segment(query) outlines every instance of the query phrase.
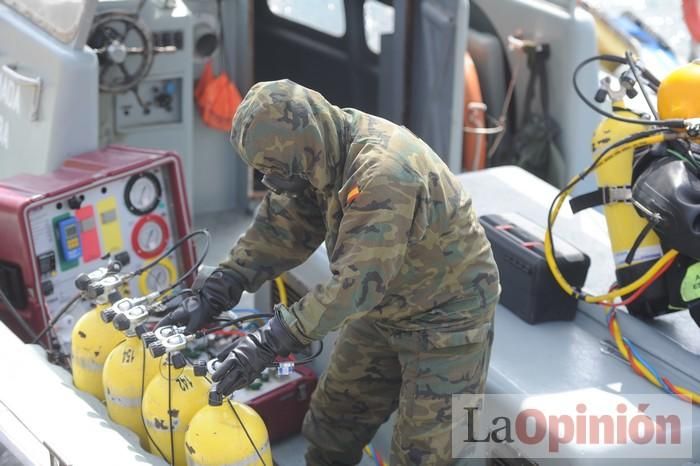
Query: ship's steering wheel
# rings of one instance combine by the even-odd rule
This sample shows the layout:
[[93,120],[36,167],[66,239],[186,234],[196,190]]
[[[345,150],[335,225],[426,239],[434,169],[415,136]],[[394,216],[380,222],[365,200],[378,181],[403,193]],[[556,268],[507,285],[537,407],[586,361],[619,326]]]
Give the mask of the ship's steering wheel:
[[151,32],[137,17],[129,13],[112,11],[99,14],[95,18],[87,43],[97,54],[100,68],[99,77],[99,87],[102,92],[113,93],[123,93],[133,89],[150,72],[155,52]]

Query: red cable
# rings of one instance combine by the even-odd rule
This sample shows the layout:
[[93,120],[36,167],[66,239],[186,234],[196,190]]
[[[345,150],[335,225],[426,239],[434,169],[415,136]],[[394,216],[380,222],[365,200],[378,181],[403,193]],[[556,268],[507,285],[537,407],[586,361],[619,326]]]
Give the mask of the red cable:
[[627,344],[624,344],[627,352],[628,358],[627,358],[629,363],[633,370],[638,376],[643,377],[644,377],[643,371],[640,368],[631,350]]
[[[652,278],[633,294],[623,301],[612,305],[604,304],[611,307],[613,313],[615,308],[623,305],[627,305],[633,302],[654,282],[664,273],[665,273],[675,260],[675,259],[665,264]],[[684,400],[693,403],[692,397],[680,391],[667,377],[660,376],[664,383],[672,393]],[[644,376],[628,344],[623,343],[628,355],[628,361],[633,371],[643,378]],[[609,330],[614,339],[615,336],[613,329],[614,315],[608,323]],[[617,285],[613,285],[610,290],[611,291],[617,288]]]
[[385,466],[385,462],[383,461],[382,457],[379,452],[378,452],[375,447],[374,451],[377,458],[381,466]]
[[632,303],[642,295],[658,278],[666,272],[675,261],[675,259],[666,263],[654,276],[631,295],[619,303],[600,303],[600,304],[614,309],[621,306],[626,306]]
[[674,394],[687,397],[688,396],[684,394],[678,390],[674,384],[669,381],[666,377],[662,376],[661,378]]

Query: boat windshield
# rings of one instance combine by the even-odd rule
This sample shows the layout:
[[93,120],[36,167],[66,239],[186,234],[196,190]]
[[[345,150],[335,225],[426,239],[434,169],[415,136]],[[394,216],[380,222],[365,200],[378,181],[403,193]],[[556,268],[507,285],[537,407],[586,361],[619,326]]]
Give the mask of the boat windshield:
[[71,43],[76,37],[79,31],[82,17],[86,10],[86,4],[88,0],[0,0],[0,3],[4,3],[14,9],[44,30],[63,43]]

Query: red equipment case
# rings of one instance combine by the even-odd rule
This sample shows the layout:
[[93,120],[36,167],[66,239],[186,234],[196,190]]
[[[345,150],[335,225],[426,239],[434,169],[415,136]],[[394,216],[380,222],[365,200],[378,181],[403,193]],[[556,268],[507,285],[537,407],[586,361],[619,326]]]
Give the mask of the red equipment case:
[[269,438],[271,442],[284,439],[301,431],[302,422],[308,408],[311,396],[317,384],[317,378],[312,369],[302,366],[296,366],[295,371],[302,376],[279,387],[265,393],[246,402],[251,407],[261,416],[268,430]]

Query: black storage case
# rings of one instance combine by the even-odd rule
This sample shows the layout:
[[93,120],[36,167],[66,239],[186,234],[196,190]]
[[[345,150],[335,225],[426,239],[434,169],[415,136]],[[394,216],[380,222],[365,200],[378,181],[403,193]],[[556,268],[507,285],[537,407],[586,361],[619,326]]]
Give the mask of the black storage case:
[[[502,291],[500,303],[527,322],[533,324],[550,321],[573,320],[578,305],[575,299],[564,292],[556,282],[545,260],[543,240],[545,230],[532,222],[516,214],[480,216],[480,221],[492,246],[495,259],[499,269]],[[561,272],[570,284],[575,287],[583,286],[590,263],[589,257],[560,238],[555,237],[556,258]]]

